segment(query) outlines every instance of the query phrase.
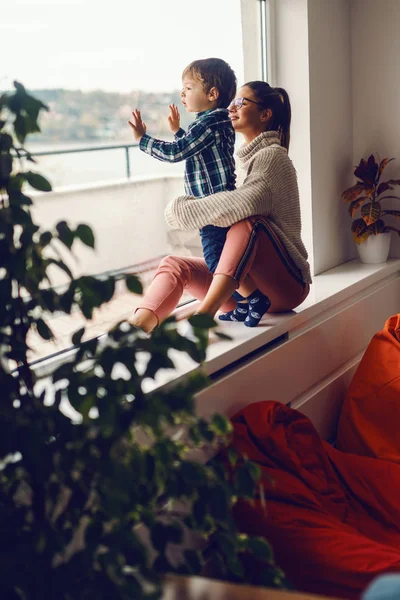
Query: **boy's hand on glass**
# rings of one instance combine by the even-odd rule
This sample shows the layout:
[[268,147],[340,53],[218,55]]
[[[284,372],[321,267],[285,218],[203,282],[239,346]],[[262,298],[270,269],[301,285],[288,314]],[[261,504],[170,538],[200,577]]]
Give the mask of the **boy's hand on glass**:
[[140,142],[141,138],[146,132],[146,126],[141,117],[140,111],[136,108],[132,113],[132,121],[128,121],[128,124],[132,127],[133,134],[135,141]]
[[176,105],[172,104],[169,105],[170,113],[168,117],[169,126],[171,130],[175,135],[177,132],[180,128],[180,114],[178,109]]

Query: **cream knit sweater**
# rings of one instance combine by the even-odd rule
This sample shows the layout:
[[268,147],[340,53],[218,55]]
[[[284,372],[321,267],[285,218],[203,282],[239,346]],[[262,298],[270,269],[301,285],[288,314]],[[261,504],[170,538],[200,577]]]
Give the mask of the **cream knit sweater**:
[[184,230],[194,230],[210,224],[222,227],[227,227],[250,216],[259,215],[265,216],[278,237],[301,272],[305,283],[311,283],[310,269],[307,261],[308,255],[301,238],[301,223],[299,195],[296,172],[285,148],[281,147],[279,136],[275,130],[260,134],[248,144],[241,147],[237,153],[239,161],[238,186],[237,190],[220,192],[203,198],[195,198],[188,196],[182,196],[169,203],[165,210],[165,218],[171,227]]

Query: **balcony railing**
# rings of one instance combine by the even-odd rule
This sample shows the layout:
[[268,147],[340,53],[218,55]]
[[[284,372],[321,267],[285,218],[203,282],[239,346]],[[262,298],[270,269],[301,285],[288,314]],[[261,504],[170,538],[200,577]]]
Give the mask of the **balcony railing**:
[[86,152],[90,152],[106,150],[123,149],[125,150],[126,176],[129,179],[131,175],[129,148],[138,148],[140,144],[119,144],[117,145],[111,145],[90,147],[76,148],[60,150],[54,151],[56,150],[45,151],[31,152],[32,157],[36,157],[51,156]]

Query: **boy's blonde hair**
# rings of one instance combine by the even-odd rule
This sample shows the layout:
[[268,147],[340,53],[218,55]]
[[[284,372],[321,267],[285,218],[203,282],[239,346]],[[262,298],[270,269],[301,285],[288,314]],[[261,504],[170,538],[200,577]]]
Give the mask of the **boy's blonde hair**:
[[237,82],[235,74],[231,67],[224,60],[216,58],[209,58],[196,60],[189,64],[184,70],[182,75],[182,79],[190,75],[201,82],[207,94],[214,86],[218,90],[219,94],[217,101],[217,107],[228,107],[236,93],[236,86]]

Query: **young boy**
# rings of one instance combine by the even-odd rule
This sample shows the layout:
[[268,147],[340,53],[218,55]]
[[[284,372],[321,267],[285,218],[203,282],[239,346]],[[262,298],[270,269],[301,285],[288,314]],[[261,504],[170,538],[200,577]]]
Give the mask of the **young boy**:
[[[140,110],[135,109],[132,114],[133,122],[129,121],[134,137],[142,151],[162,161],[173,162],[186,161],[184,174],[186,195],[199,198],[222,191],[234,190],[236,181],[234,154],[235,133],[230,120],[228,108],[236,93],[236,77],[230,66],[223,60],[216,58],[195,60],[184,69],[182,76],[181,100],[187,111],[197,113],[197,117],[189,126],[187,133],[180,127],[180,117],[178,109],[174,104],[170,104],[169,124],[175,138],[173,143],[156,139],[146,134],[146,127],[141,118]],[[207,225],[200,230],[203,253],[209,271],[214,274],[223,249],[229,227],[219,227],[212,225]],[[245,321],[248,311],[247,303],[239,304],[235,310],[220,316],[224,320]],[[245,299],[236,291],[234,297],[239,302]]]
[[[236,78],[232,69],[225,61],[215,58],[194,61],[186,67],[182,75],[182,83],[181,100],[187,111],[198,113],[194,122],[190,124],[187,133],[180,127],[180,116],[176,105],[170,105],[169,126],[175,136],[175,142],[166,142],[152,138],[145,133],[145,127],[136,133],[134,126],[130,123],[142,151],[162,161],[171,162],[185,161],[185,193],[196,198],[203,197],[217,192],[235,189],[235,171],[234,152],[235,134],[229,116],[227,107],[236,94]],[[215,272],[225,241],[228,229],[209,225],[200,230],[204,258],[211,273]],[[140,111],[134,111],[133,116],[140,119]]]

